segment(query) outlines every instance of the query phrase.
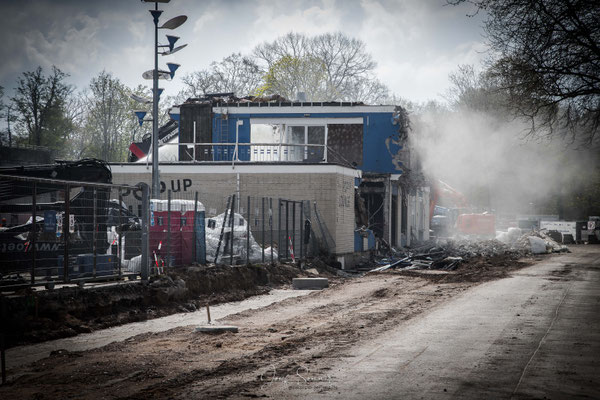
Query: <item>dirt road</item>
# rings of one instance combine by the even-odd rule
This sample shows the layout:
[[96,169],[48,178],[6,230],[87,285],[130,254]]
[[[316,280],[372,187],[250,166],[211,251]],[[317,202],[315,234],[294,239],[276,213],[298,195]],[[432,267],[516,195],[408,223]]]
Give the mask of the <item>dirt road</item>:
[[[559,256],[514,273],[512,277],[484,284],[471,289],[429,313],[425,313],[408,323],[400,325],[371,341],[362,344],[328,365],[326,384],[309,384],[296,376],[292,385],[272,384],[263,392],[273,398],[380,399],[404,398],[408,399],[457,398],[464,399],[507,398],[600,398],[600,375],[597,370],[600,363],[600,247],[577,247],[573,253]],[[308,371],[300,369],[300,376]]]
[[[194,333],[194,326],[181,327],[165,332],[144,334],[97,349],[82,352],[58,351],[48,358],[8,371],[12,377],[9,385],[0,388],[1,398],[33,398],[37,399],[174,398],[188,399],[269,397],[274,398],[429,398],[442,396],[480,398],[484,394],[519,395],[546,385],[536,377],[540,367],[546,376],[552,372],[575,393],[582,388],[599,387],[597,378],[587,376],[590,362],[597,362],[598,347],[598,262],[600,248],[578,247],[573,254],[549,257],[533,266],[514,272],[512,277],[489,281],[525,264],[497,265],[490,261],[455,274],[382,273],[344,281],[325,290],[299,298],[288,299],[258,310],[250,310],[230,316],[219,322],[237,325],[241,332],[216,335]],[[573,324],[582,322],[583,317],[588,323],[578,329],[577,341],[566,347]],[[560,343],[561,353],[552,351],[556,339]],[[561,350],[576,348],[576,353]]]

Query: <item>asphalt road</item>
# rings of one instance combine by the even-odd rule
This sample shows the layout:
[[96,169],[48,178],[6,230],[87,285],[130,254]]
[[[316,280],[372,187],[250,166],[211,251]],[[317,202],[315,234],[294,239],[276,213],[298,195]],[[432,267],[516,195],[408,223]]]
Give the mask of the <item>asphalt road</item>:
[[477,286],[428,313],[422,315],[353,350],[341,359],[333,361],[328,373],[329,385],[299,385],[268,394],[275,398],[404,399],[458,398],[463,399],[503,398],[530,399],[600,398],[600,246],[575,246],[571,254],[558,255],[515,273],[510,277]]

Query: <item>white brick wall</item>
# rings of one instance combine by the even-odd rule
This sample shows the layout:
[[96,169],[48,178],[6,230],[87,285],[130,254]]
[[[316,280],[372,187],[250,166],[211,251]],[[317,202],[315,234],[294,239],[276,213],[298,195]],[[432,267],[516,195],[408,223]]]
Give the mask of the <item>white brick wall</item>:
[[[296,173],[289,173],[289,168],[280,174],[275,164],[270,172],[252,173],[248,166],[239,175],[239,188],[242,199],[241,207],[245,207],[246,196],[279,198],[293,200],[310,200],[311,206],[315,201],[327,227],[336,243],[335,253],[340,254],[354,252],[354,176],[358,171],[340,167],[328,172],[316,172],[306,171],[306,167],[299,165]],[[180,190],[173,193],[173,198],[194,199],[194,192],[198,191],[200,199],[208,211],[213,207],[219,214],[224,209],[227,196],[236,193],[238,175],[233,169],[231,173],[205,173],[196,165],[178,166],[178,172],[161,172],[160,178],[168,190]],[[140,182],[151,183],[150,169],[146,170],[145,165],[139,165],[136,172],[117,166],[112,166],[114,184],[136,184]],[[167,199],[166,191],[161,197]],[[126,195],[124,201],[129,202]]]

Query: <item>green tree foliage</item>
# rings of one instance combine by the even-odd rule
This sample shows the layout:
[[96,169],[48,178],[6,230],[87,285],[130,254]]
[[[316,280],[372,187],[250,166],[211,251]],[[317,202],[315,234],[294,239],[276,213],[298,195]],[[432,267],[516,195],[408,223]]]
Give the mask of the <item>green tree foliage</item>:
[[57,151],[59,155],[63,152],[65,142],[72,127],[69,121],[65,116],[65,108],[68,97],[72,91],[71,87],[64,82],[67,75],[54,66],[49,76],[45,76],[40,66],[36,70],[22,73],[22,77],[18,79],[18,84],[12,101],[16,108],[20,129],[24,135],[23,139],[28,145],[45,146]]
[[256,90],[256,95],[260,96],[274,94],[278,94],[289,99],[294,99],[298,92],[305,93],[308,99],[312,101],[327,101],[327,79],[324,64],[317,58],[307,55],[300,57],[296,57],[289,55],[285,55],[270,66],[267,72],[264,76],[264,85]]
[[532,133],[541,133],[557,136],[569,137],[577,142],[598,143],[598,131],[600,124],[600,2],[593,0],[448,0],[449,4],[470,3],[485,13],[485,29],[488,42],[492,50],[488,72],[508,98],[511,108],[531,121]]
[[83,131],[84,141],[84,155],[96,157],[111,162],[126,161],[127,151],[130,142],[133,118],[132,109],[132,100],[128,97],[126,88],[119,80],[103,70],[99,75],[92,79],[87,92],[84,96],[85,116]]

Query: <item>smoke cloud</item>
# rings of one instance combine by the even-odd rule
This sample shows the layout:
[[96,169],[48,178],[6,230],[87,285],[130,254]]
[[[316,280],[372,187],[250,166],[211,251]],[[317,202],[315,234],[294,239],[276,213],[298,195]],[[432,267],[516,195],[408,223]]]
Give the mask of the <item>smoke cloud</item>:
[[593,152],[574,148],[563,141],[527,137],[528,125],[521,121],[504,119],[481,112],[467,110],[453,111],[432,107],[428,110],[411,115],[413,148],[417,151],[424,172],[432,180],[439,179],[460,191],[466,196],[470,204],[481,211],[490,211],[501,214],[557,213],[550,205],[557,194],[568,196],[578,189],[578,183],[584,181],[587,173],[597,161]]

